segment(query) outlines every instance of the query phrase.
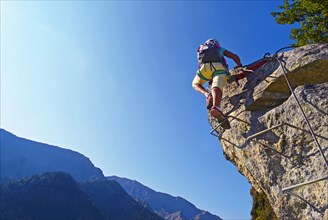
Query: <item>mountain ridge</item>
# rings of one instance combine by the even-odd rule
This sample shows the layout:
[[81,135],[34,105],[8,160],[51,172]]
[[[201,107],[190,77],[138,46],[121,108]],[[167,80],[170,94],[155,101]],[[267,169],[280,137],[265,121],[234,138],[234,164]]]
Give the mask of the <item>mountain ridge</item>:
[[[45,172],[64,172],[69,174],[78,182],[86,182],[80,186],[86,186],[89,191],[97,201],[112,201],[111,198],[100,196],[100,192],[108,193],[113,190],[106,181],[112,181],[105,178],[101,170],[93,165],[90,159],[79,153],[74,151],[47,144],[42,143],[19,137],[3,129],[0,129],[0,139],[1,143],[0,147],[1,155],[0,167],[1,173],[0,183],[4,184],[16,180],[35,175],[41,175]],[[214,216],[203,210],[199,210],[191,203],[180,197],[174,197],[173,201],[179,201],[175,203],[177,204],[182,201],[187,206],[189,211],[174,209],[163,200],[155,206],[156,211],[143,199],[134,199],[130,198],[135,201],[140,205],[153,213],[161,209],[162,216],[166,216],[168,220],[189,219],[202,220],[207,214],[209,219]],[[172,201],[172,196],[166,193],[160,193],[143,185],[144,189],[149,193],[156,195],[160,194],[166,200]],[[130,196],[125,190],[124,192],[127,195],[120,194],[128,201]],[[221,218],[217,217],[212,220],[217,220]],[[138,215],[143,211],[134,213]],[[97,183],[99,187],[94,187]],[[105,210],[102,212],[109,213]],[[99,206],[104,206],[98,203]]]
[[105,219],[104,217],[93,203],[84,192],[80,189],[74,179],[68,174],[61,172],[54,173],[45,173],[41,175],[35,175],[11,182],[7,184],[1,185],[1,218],[4,219],[86,219]]
[[9,181],[12,179],[20,179],[26,176],[30,176],[36,174],[41,174],[45,172],[56,171],[61,171],[69,173],[78,181],[93,180],[99,179],[100,181],[105,179],[102,170],[94,166],[90,159],[78,152],[72,150],[59,147],[19,137],[1,128],[0,131],[1,143],[0,147],[1,153],[1,181]]
[[99,180],[91,182],[76,182],[71,175],[63,172],[48,172],[40,175],[35,175],[18,180],[14,180],[7,184],[1,185],[1,219],[81,219],[100,220],[104,219],[127,220],[145,219],[150,220],[162,220],[159,216],[143,207],[127,194],[121,186],[116,181],[103,180]]
[[179,219],[186,220],[220,220],[221,218],[210,213],[206,211],[199,209],[194,205],[185,199],[181,197],[177,196],[173,196],[169,194],[156,191],[146,186],[135,180],[131,180],[127,178],[123,178],[116,176],[108,176],[107,179],[117,181],[124,188],[126,192],[136,200],[140,202],[150,206],[153,211],[165,219],[175,220]]

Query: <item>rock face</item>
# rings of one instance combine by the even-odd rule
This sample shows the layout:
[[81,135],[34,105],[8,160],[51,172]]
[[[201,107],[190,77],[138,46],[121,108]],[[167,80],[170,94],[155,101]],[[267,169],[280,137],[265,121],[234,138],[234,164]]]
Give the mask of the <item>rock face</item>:
[[[225,155],[249,181],[257,191],[265,193],[278,219],[328,219],[328,168],[312,136],[300,109],[290,91],[285,80],[282,66],[274,59],[257,69],[255,74],[249,74],[247,78],[239,81],[240,85],[228,84],[225,88],[224,94],[226,94],[221,106],[225,113],[229,113],[231,129],[225,130],[220,127],[216,129]],[[315,44],[301,47],[279,54],[287,70],[287,75],[305,113],[312,127],[325,156],[328,160],[328,44]],[[322,178],[326,179],[311,184],[284,191],[282,189],[293,185]],[[213,128],[217,127],[217,121],[209,115],[209,121]],[[250,137],[263,130],[273,127],[278,126],[256,137]],[[257,76],[262,75],[265,80]]]

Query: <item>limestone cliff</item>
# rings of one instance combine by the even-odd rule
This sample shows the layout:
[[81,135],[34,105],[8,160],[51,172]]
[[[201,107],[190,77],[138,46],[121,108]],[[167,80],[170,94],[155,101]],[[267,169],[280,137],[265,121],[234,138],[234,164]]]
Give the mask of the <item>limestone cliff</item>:
[[[307,185],[284,191],[281,189],[308,181],[324,178],[328,176],[328,169],[324,159],[317,147],[299,108],[294,98],[289,90],[283,74],[283,69],[278,60],[274,59],[256,70],[256,74],[250,74],[244,79],[239,81],[239,87],[234,83],[226,85],[224,92],[225,96],[221,106],[225,113],[229,113],[231,129],[225,130],[220,127],[216,129],[225,155],[249,181],[257,191],[265,194],[278,219],[328,219],[328,178],[323,180]],[[328,158],[328,44],[318,44],[314,45],[308,45],[278,54],[286,64],[287,74],[295,93],[299,100],[304,111],[308,118],[326,158]],[[277,127],[253,138],[250,136],[277,125]],[[217,120],[209,116],[209,122],[213,128],[217,127]]]

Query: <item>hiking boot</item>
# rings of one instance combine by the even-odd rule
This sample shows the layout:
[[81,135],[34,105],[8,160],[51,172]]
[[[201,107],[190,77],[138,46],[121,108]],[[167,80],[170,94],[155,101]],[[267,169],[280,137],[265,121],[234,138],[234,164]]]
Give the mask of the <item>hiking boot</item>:
[[231,128],[230,123],[227,119],[226,121],[225,121],[221,124],[221,128],[222,127],[225,129],[230,129]]
[[210,112],[212,116],[216,118],[221,122],[225,119],[225,117],[223,113],[222,112],[219,107],[215,106],[212,106]]
[[221,128],[222,127],[226,129],[230,129],[231,127],[229,121],[227,120],[226,119],[225,115],[223,114],[219,107],[215,106],[212,106],[210,112],[210,114],[214,117],[218,119],[219,123],[224,122],[221,124]]
[[211,107],[213,106],[213,97],[212,96],[208,96],[206,99],[206,106],[208,110],[212,108]]

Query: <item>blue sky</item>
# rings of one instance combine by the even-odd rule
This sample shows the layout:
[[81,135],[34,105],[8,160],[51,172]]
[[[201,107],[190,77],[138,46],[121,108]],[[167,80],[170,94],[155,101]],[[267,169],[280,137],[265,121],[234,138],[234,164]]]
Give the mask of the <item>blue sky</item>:
[[[123,1],[1,1],[1,127],[19,136],[77,151],[89,157],[94,164],[102,169],[105,175],[115,175],[134,179],[156,190],[185,198],[200,208],[207,210],[225,219],[249,219],[252,201],[249,193],[250,185],[231,163],[225,160],[218,140],[209,134],[211,129],[208,123],[204,97],[192,90],[191,83],[197,67],[196,48],[211,36],[217,38],[225,48],[239,55],[243,64],[248,64],[260,58],[267,52],[272,52],[291,43],[289,38],[290,26],[277,25],[270,13],[284,2],[278,1]],[[231,69],[234,64],[229,61]]]

